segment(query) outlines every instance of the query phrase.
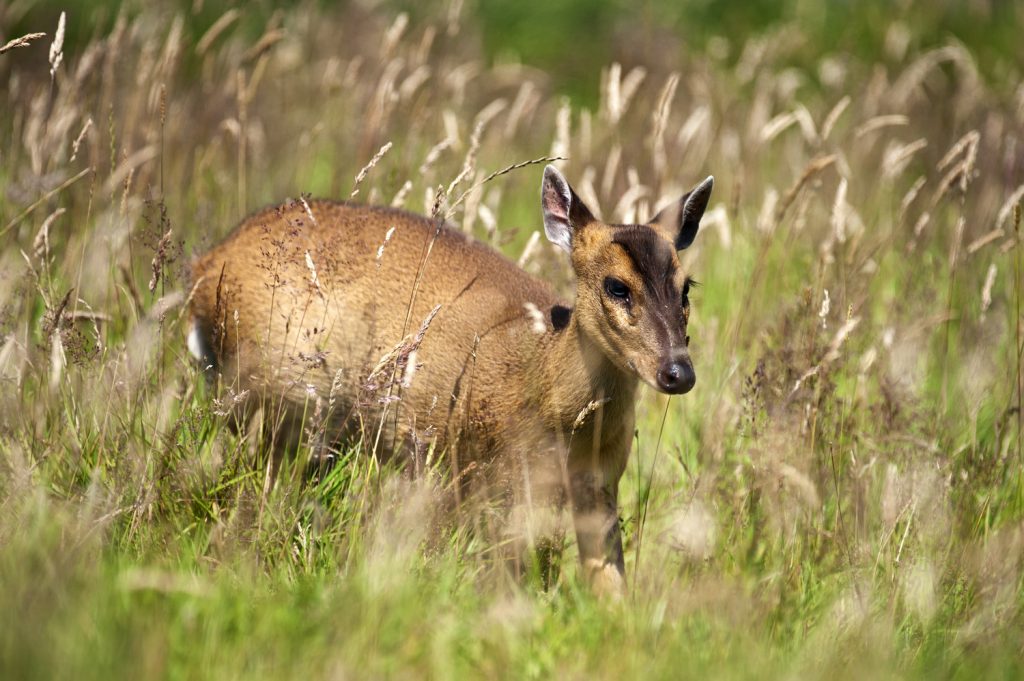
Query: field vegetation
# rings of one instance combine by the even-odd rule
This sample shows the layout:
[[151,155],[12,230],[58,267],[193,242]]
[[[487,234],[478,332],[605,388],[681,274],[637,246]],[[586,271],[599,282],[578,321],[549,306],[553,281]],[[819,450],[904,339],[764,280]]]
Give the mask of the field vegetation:
[[[1024,16],[1014,3],[758,3],[719,13],[711,3],[651,3],[638,13],[615,3],[590,13],[585,3],[427,3],[288,4],[278,9],[193,3],[0,3],[0,568],[0,678],[681,678],[1016,678],[1024,675],[1024,463],[1021,403],[1024,157]],[[229,425],[230,395],[209,390],[184,344],[190,258],[218,242],[248,211],[290,197],[350,198],[438,213],[571,295],[570,268],[542,238],[538,189],[544,157],[554,157],[587,204],[610,222],[639,221],[710,173],[716,193],[685,266],[698,281],[690,323],[697,387],[674,399],[645,390],[620,502],[630,588],[621,604],[596,600],[578,579],[572,542],[567,540],[554,582],[515,581],[490,561],[493,539],[469,526],[433,522],[432,502],[448,482],[443,467],[413,480],[347,442],[330,474],[311,483],[292,465],[271,485],[264,441]]]

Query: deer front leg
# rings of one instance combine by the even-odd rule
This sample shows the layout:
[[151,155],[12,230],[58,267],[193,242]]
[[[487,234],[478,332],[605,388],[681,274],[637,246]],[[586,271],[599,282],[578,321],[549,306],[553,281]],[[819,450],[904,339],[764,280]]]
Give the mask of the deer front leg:
[[588,582],[597,594],[602,596],[619,597],[625,592],[624,559],[618,518],[617,499],[618,476],[612,481],[600,471],[584,470],[570,473],[572,511],[582,569]]

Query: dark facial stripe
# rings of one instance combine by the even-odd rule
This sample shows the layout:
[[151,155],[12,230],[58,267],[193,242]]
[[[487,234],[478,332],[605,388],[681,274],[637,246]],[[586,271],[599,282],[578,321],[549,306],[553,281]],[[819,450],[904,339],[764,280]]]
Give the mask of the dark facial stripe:
[[649,308],[663,323],[657,325],[664,328],[668,337],[663,340],[674,346],[682,343],[685,333],[686,322],[682,310],[682,294],[674,281],[677,267],[671,245],[647,225],[624,225],[617,228],[613,235],[612,242],[621,245],[633,262],[635,269],[642,279],[649,299]]
[[637,225],[622,226],[615,231],[612,241],[622,246],[630,257],[648,292],[652,297],[660,302],[665,297],[678,298],[679,293],[673,282],[676,269],[671,245],[657,234],[650,227]]

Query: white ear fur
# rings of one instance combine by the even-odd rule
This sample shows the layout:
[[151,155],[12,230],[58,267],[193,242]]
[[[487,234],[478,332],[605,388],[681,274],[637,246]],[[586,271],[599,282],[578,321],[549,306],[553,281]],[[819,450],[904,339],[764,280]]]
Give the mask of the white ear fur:
[[541,199],[545,231],[547,239],[567,252],[571,252],[571,227],[569,218],[572,198],[572,194],[568,183],[560,172],[552,165],[546,165],[544,172],[542,184]]

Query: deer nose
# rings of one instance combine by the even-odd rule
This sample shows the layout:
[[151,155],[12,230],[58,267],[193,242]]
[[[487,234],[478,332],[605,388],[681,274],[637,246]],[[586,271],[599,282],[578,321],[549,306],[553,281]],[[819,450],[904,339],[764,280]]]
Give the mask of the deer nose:
[[675,361],[670,361],[663,364],[656,374],[659,389],[668,394],[682,394],[688,392],[695,386],[696,378],[692,366],[689,362]]

